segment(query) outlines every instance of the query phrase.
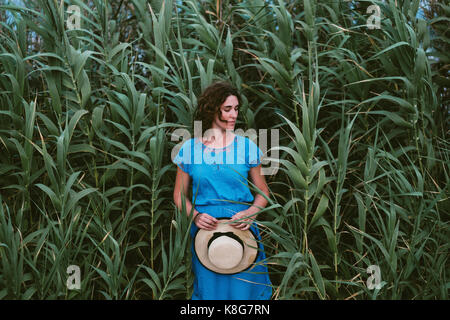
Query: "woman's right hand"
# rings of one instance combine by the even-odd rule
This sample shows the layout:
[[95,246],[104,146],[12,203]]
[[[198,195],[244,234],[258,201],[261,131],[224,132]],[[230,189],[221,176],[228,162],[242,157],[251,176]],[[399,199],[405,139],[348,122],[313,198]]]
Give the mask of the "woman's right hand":
[[198,228],[210,231],[215,230],[217,226],[218,220],[215,218],[206,213],[198,213],[194,218],[194,222],[195,224]]

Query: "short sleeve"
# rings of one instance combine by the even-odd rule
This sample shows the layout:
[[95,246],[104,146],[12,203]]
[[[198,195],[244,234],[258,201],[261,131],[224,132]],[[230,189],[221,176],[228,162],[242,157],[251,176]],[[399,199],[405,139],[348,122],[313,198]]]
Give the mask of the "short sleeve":
[[191,156],[191,140],[187,140],[189,141],[184,142],[176,155],[173,159],[172,162],[176,164],[181,170],[189,174],[191,174],[191,163],[192,165]]
[[246,162],[247,166],[251,168],[260,165],[262,160],[263,154],[259,147],[250,139],[246,139],[248,140],[248,150]]

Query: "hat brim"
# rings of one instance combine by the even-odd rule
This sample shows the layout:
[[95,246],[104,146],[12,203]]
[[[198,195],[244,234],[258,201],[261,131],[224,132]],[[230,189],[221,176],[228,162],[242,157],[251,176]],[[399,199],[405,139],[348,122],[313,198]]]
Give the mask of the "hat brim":
[[[226,222],[230,220],[230,218],[225,217],[223,218],[217,218],[219,222],[215,230],[210,231],[202,229],[198,229],[194,237],[194,249],[200,263],[207,269],[215,273],[228,275],[235,274],[248,270],[256,261],[258,254],[258,244],[256,240],[257,238],[253,230],[243,230],[237,229]],[[244,247],[243,256],[239,264],[230,269],[223,269],[219,268],[210,261],[208,255],[208,248],[207,244],[214,234],[214,232],[232,232],[238,236],[244,242]]]

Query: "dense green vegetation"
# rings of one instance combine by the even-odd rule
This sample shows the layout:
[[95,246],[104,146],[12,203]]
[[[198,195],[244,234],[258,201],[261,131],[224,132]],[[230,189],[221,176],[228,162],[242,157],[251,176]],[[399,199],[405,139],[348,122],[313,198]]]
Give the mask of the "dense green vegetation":
[[[3,0],[0,15],[0,299],[189,299],[192,289],[187,214],[176,209],[172,197],[176,167],[171,161],[172,148],[180,141],[172,141],[172,131],[182,127],[192,131],[196,97],[212,80],[227,79],[242,91],[243,101],[237,128],[279,130],[279,147],[267,152],[279,151],[279,172],[266,177],[271,191],[270,203],[258,216],[274,291],[273,299],[449,299],[449,168],[448,31],[450,7],[432,2],[438,15],[417,19],[420,0],[356,1],[284,1],[244,0],[240,1],[34,0],[21,7]],[[81,272],[81,289],[69,291],[66,285],[69,265],[79,265]],[[366,11],[370,5],[378,5],[381,13],[380,29],[370,29],[366,24],[372,13]],[[369,289],[367,267],[380,266],[380,287]],[[78,5],[81,10],[81,25],[73,30],[74,12],[67,12],[69,5]]]

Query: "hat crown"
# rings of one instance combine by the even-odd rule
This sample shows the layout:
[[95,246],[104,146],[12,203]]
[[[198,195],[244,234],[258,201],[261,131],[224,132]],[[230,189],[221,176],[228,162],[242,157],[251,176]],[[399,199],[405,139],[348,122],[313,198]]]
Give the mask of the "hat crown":
[[243,257],[244,250],[243,246],[239,241],[224,234],[218,237],[211,242],[208,248],[208,257],[211,262],[218,268],[226,270],[231,269],[237,266],[241,261]]

